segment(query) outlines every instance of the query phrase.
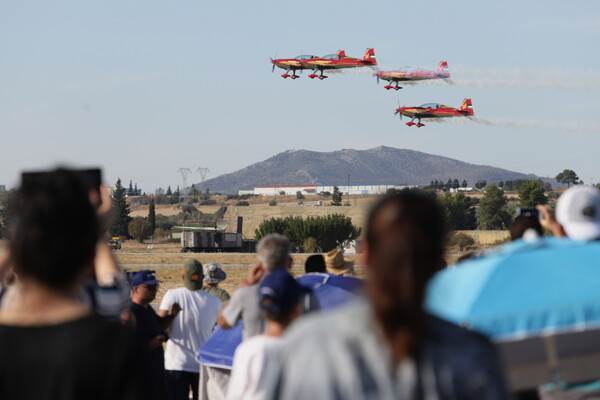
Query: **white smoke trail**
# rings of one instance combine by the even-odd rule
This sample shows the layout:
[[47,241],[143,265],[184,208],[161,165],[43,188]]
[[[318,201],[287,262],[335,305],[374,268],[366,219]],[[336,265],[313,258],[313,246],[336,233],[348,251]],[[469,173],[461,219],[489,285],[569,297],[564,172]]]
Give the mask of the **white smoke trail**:
[[423,121],[448,123],[469,124],[477,124],[491,126],[502,126],[519,128],[536,129],[565,132],[569,132],[600,133],[600,124],[594,123],[568,122],[559,122],[532,120],[513,119],[503,118],[447,118],[443,119],[432,119]]
[[542,89],[571,90],[590,92],[600,92],[600,71],[587,69],[531,68],[514,67],[510,68],[495,67],[491,68],[483,68],[459,66],[450,67],[451,79],[458,85],[481,88],[493,87],[510,88]]

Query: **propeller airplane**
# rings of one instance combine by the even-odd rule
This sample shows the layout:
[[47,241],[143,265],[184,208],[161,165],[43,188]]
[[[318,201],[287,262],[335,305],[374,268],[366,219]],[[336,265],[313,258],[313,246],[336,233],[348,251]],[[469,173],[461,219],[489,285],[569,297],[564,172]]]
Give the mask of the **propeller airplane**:
[[[312,79],[317,78],[322,80],[328,77],[322,73],[326,70],[332,70],[363,67],[375,67],[377,64],[373,48],[368,48],[362,59],[350,57],[347,57],[344,50],[340,50],[335,54],[327,55],[321,58],[318,58],[303,60],[302,63],[305,69],[313,69],[313,73],[308,76]],[[320,75],[316,74],[320,71]]]
[[[308,69],[303,63],[304,60],[309,60],[318,59],[318,57],[311,55],[301,55],[290,59],[271,59],[272,67],[272,72],[274,72],[276,66],[285,70],[285,73],[281,75],[284,78],[290,78],[293,80],[300,77],[296,75],[296,71],[306,69]],[[292,70],[292,75],[288,74]]]
[[[424,70],[419,68],[415,69],[407,67],[404,67],[398,70],[388,71],[379,71],[375,73],[378,84],[380,79],[386,80],[391,83],[383,87],[388,90],[393,89],[398,90],[403,88],[399,84],[399,82],[403,82],[414,83],[422,80],[439,79],[449,79],[450,75],[448,71],[448,65],[446,61],[441,61],[436,71]],[[390,85],[395,82],[394,86]]]
[[[472,117],[474,114],[471,98],[466,98],[458,109],[435,103],[427,103],[417,107],[400,107],[396,109],[395,114],[399,114],[401,120],[403,115],[411,118],[410,122],[406,123],[407,126],[416,126],[419,128],[426,125],[421,123],[421,119],[431,119],[457,117]],[[417,119],[416,124],[413,120]]]

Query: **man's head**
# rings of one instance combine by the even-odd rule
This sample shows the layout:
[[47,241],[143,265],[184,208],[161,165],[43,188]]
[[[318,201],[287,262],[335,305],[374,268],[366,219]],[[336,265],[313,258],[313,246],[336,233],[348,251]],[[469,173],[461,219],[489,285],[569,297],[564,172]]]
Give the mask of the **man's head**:
[[132,291],[132,301],[138,304],[145,306],[149,305],[155,298],[160,281],[156,279],[156,275],[154,271],[148,270],[141,270],[134,274],[131,281]]
[[222,281],[226,279],[226,274],[218,263],[214,262],[210,262],[205,264],[203,269],[204,277],[203,282],[209,285],[215,285]]
[[556,219],[562,226],[568,237],[575,239],[588,240],[600,239],[600,191],[596,188],[592,186],[576,185],[563,193],[558,200],[556,210]]
[[258,288],[260,307],[266,319],[272,321],[285,325],[289,324],[299,313],[299,306],[300,298],[304,291],[295,279],[284,269],[278,269],[265,276]]
[[96,244],[99,239],[99,223],[93,207],[90,202],[87,186],[76,171],[60,169],[46,173],[24,175],[24,179],[11,204],[13,224],[12,236],[9,244],[11,260],[15,271],[22,279],[33,279],[49,287],[56,288],[70,287],[87,273],[91,273]]
[[198,260],[190,259],[185,262],[182,272],[185,287],[192,291],[200,290],[202,287],[202,282],[204,277],[202,264]]
[[291,251],[291,245],[288,239],[284,236],[279,234],[273,233],[265,236],[257,243],[257,254],[259,261],[268,273],[278,269],[286,269],[291,267],[291,259],[290,255]]
[[326,267],[324,257],[320,254],[316,254],[308,257],[305,263],[305,273],[322,273],[326,272]]
[[434,200],[420,194],[411,192],[402,192],[397,194],[384,196],[374,207],[369,214],[366,227],[366,242],[364,248],[367,278],[366,287],[378,321],[387,337],[392,338],[400,329],[416,329],[420,323],[426,284],[436,271],[444,265],[443,253],[445,236],[444,217]]

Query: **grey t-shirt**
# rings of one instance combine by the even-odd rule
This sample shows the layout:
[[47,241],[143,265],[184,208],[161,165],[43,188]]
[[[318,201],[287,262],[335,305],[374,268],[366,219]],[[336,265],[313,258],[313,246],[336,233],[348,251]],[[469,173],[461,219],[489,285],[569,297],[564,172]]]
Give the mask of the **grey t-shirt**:
[[258,284],[243,287],[237,290],[230,299],[229,303],[222,313],[228,325],[235,326],[242,318],[244,322],[243,335],[243,341],[255,335],[261,334],[264,330],[265,326],[259,305],[258,288]]
[[[259,284],[255,284],[238,289],[231,298],[228,304],[224,309],[222,314],[228,325],[235,326],[241,318],[244,322],[243,335],[243,341],[255,335],[262,334],[265,328],[265,322],[260,309],[258,290]],[[311,291],[301,299],[302,312],[304,313],[320,309],[320,304],[317,296]]]

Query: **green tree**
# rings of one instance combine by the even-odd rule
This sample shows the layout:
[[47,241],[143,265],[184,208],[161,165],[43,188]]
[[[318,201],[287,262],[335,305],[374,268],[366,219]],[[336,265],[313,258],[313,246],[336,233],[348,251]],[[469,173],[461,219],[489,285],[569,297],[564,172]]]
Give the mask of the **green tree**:
[[520,203],[521,207],[533,207],[539,204],[546,204],[548,201],[548,199],[544,193],[544,187],[542,181],[536,181],[535,179],[531,179],[525,183],[521,185],[518,191]]
[[165,194],[168,196],[171,196],[172,195],[172,191],[170,187],[170,185],[169,185]]
[[313,253],[318,246],[317,240],[315,238],[311,237],[306,237],[308,238],[304,239],[302,247],[306,253]]
[[156,228],[156,221],[155,206],[154,199],[151,199],[149,205],[149,210],[147,220],[150,225],[152,233],[153,232],[154,232]]
[[502,189],[504,187],[504,183],[501,179],[498,184],[498,187]]
[[445,193],[437,198],[438,203],[444,211],[449,230],[470,230],[475,229],[477,220],[476,221],[475,209],[473,206],[471,198],[466,196],[462,193],[457,193],[455,196],[450,193]]
[[118,236],[129,237],[128,226],[132,219],[129,215],[130,213],[130,209],[125,197],[125,190],[121,184],[120,177],[116,183],[113,193],[113,213],[114,217],[112,223],[109,227],[109,232],[111,236]]
[[285,218],[273,218],[263,221],[255,231],[256,240],[270,233],[279,233],[285,235],[289,239],[291,244],[298,247],[303,245],[305,240],[310,237],[314,238],[317,242],[318,246],[324,251],[328,251],[333,249],[339,245],[343,245],[350,241],[359,237],[361,229],[353,225],[350,218],[340,214],[331,214],[324,217],[319,216],[315,217],[307,217],[306,220],[298,216],[289,216]]
[[579,177],[577,175],[574,171],[569,169],[565,169],[555,177],[557,182],[563,184],[567,184],[569,188],[571,184],[575,184],[579,181]]
[[131,196],[135,193],[133,191],[132,180],[130,180],[129,187],[127,190],[127,196]]
[[507,209],[507,199],[504,194],[503,190],[492,184],[486,188],[486,192],[482,199],[481,199],[479,211],[479,228],[487,230],[504,229],[508,226],[511,217]]
[[300,200],[305,199],[305,196],[300,192],[302,191],[297,191],[296,194],[296,199]]
[[154,232],[151,229],[150,225],[145,219],[141,218],[136,218],[128,224],[128,231],[130,236],[136,239],[139,243],[143,243],[144,240]]
[[332,200],[331,205],[334,206],[341,206],[342,199],[342,195],[337,186],[334,186],[332,196],[331,194]]
[[478,189],[481,189],[485,187],[487,184],[488,183],[484,180],[479,180],[475,183],[475,187]]
[[461,184],[462,187],[465,188],[469,185],[468,184],[466,180],[463,180]]

